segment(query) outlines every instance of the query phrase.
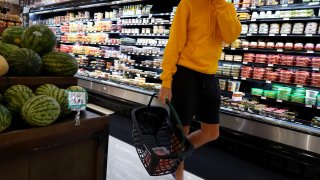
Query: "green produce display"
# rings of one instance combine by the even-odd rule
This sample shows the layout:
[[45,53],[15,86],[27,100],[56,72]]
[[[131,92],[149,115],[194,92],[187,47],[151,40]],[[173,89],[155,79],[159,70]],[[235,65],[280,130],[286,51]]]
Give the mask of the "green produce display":
[[41,75],[42,71],[42,64],[41,57],[36,53],[33,50],[22,48],[21,49],[15,50],[7,59],[10,68],[9,70],[9,74],[16,76],[37,76]]
[[28,92],[33,93],[33,92],[29,87],[22,85],[15,85],[10,87],[5,91],[4,95],[4,99],[5,97],[6,102],[9,102],[12,97],[16,96],[21,93],[24,92]]
[[258,96],[262,96],[264,91],[263,89],[253,88],[251,90],[251,94],[254,95]]
[[63,89],[56,88],[52,90],[49,94],[50,97],[52,97],[59,103],[61,111],[60,116],[62,116],[62,117],[67,115],[71,113],[71,112],[68,108],[69,103],[68,98],[68,93],[67,91]]
[[10,126],[12,119],[11,113],[10,112],[5,106],[1,105],[0,106],[0,132],[4,131],[6,129]]
[[88,94],[86,90],[87,89],[82,88],[84,87],[76,86],[71,86],[66,89],[69,91],[74,92],[78,91],[79,92],[85,92],[86,96],[86,103],[88,103]]
[[23,34],[22,35],[22,47],[31,49],[38,53],[41,56],[45,55],[45,54],[53,51],[56,44],[56,38],[53,32],[47,27],[43,25],[34,25],[25,30]]
[[305,95],[306,94],[306,90],[308,89],[305,88],[296,88],[293,92],[293,93],[298,94]]
[[52,84],[45,84],[41,86],[36,89],[35,94],[38,95],[45,95],[49,96],[51,92],[55,89],[58,89],[58,87]]
[[291,102],[302,103],[306,102],[305,101],[305,95],[296,93],[295,93],[291,95]]
[[11,97],[9,101],[7,102],[7,106],[9,110],[13,112],[21,114],[20,113],[22,108],[25,103],[31,98],[35,96],[32,92],[28,92],[29,91],[25,92],[21,92],[17,94],[16,95]]
[[78,71],[78,64],[76,59],[72,56],[66,53],[60,52],[51,52],[42,57],[43,65],[44,63],[44,68],[45,72],[49,75],[57,76],[70,77],[74,76]]
[[292,88],[286,87],[278,87],[277,90],[277,99],[284,100],[288,101],[290,99],[291,91],[292,93]]
[[19,47],[15,45],[4,43],[0,43],[0,55],[4,57],[5,58],[9,58],[7,57],[15,51],[15,50],[19,49]]
[[276,98],[277,96],[277,91],[274,91],[270,90],[272,91],[268,90],[264,90],[264,96],[268,98]]
[[21,26],[11,26],[13,27],[9,27],[3,31],[2,36],[2,42],[5,43],[16,45],[21,47],[22,35],[22,33],[27,29]]
[[21,110],[21,114],[24,120],[29,124],[33,126],[46,126],[51,124],[55,121],[56,121],[60,114],[60,107],[58,102],[53,98],[48,96],[42,95],[31,98],[31,99],[28,100]]

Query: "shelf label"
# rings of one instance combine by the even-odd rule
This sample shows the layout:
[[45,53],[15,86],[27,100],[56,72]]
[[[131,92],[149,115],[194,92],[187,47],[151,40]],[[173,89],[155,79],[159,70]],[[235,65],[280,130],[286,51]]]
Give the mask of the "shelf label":
[[305,107],[310,108],[312,108],[312,105],[305,105]]
[[233,79],[238,79],[238,77],[233,77]]
[[271,84],[273,82],[269,81],[266,81],[266,83]]
[[269,34],[269,36],[275,36],[275,34]]
[[277,52],[283,52],[283,49],[277,49]]
[[248,48],[243,48],[243,50],[248,50]]
[[147,69],[149,66],[150,65],[146,65]]
[[319,71],[319,68],[312,68],[313,71]]
[[246,78],[242,77],[241,80],[246,80]]
[[307,34],[304,36],[308,37],[312,37],[314,35],[312,34]]
[[284,101],[282,100],[278,99],[275,101],[282,103]]
[[288,36],[288,34],[281,34],[281,36]]
[[149,18],[152,18],[153,15],[151,14],[149,14]]
[[231,50],[236,50],[236,48],[231,48]]
[[302,85],[298,85],[295,87],[300,87],[300,88],[304,86]]
[[243,64],[248,64],[248,62],[243,62]]
[[248,34],[246,35],[248,36],[252,36],[252,34],[250,33]]
[[266,100],[267,98],[263,96],[260,98]]
[[273,67],[275,65],[272,64],[268,64],[268,67]]
[[153,68],[158,68],[155,66],[153,66]]
[[311,50],[310,50],[309,50],[306,52],[311,54],[315,52]]
[[290,18],[283,18],[283,20],[288,21],[286,20],[290,20]]
[[257,20],[255,19],[251,19],[252,22],[255,22]]
[[256,6],[252,6],[251,9],[256,9]]
[[282,4],[282,7],[287,7],[289,5],[287,4]]
[[317,109],[320,109],[320,106],[317,106]]

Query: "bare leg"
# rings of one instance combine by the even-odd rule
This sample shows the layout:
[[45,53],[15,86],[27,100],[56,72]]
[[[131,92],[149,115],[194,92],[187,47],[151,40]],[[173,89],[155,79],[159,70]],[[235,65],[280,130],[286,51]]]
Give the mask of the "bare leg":
[[[201,123],[201,129],[194,132],[189,135],[189,132],[190,126],[185,126],[184,129],[183,128],[185,134],[192,143],[195,148],[198,148],[207,143],[211,141],[216,140],[219,136],[219,124],[211,124]],[[183,180],[183,175],[184,165],[183,161],[180,166],[178,168],[176,172],[176,180]]]

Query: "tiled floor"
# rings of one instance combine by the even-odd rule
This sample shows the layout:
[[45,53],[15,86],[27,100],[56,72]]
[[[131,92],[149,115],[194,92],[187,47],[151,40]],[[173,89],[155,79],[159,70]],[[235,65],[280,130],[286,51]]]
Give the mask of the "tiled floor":
[[[143,166],[138,156],[134,147],[115,138],[111,136],[109,138],[108,161],[107,180],[125,180],[123,179],[130,180],[173,180],[173,176],[169,175],[157,177],[150,177]],[[191,173],[185,172],[185,180],[201,180],[201,178],[197,177]]]

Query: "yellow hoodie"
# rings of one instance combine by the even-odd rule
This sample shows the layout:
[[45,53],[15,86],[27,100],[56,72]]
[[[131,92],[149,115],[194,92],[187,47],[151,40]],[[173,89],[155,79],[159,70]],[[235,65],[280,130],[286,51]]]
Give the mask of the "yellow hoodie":
[[207,74],[215,74],[218,67],[218,62],[220,58],[222,50],[222,42],[231,43],[237,39],[241,31],[241,25],[237,17],[235,9],[233,4],[225,2],[225,0],[181,0],[176,12],[174,20],[171,28],[169,41],[165,49],[162,65],[163,71],[161,75],[162,83],[162,87],[171,88],[172,77],[175,73],[177,69],[177,64],[199,72]]

